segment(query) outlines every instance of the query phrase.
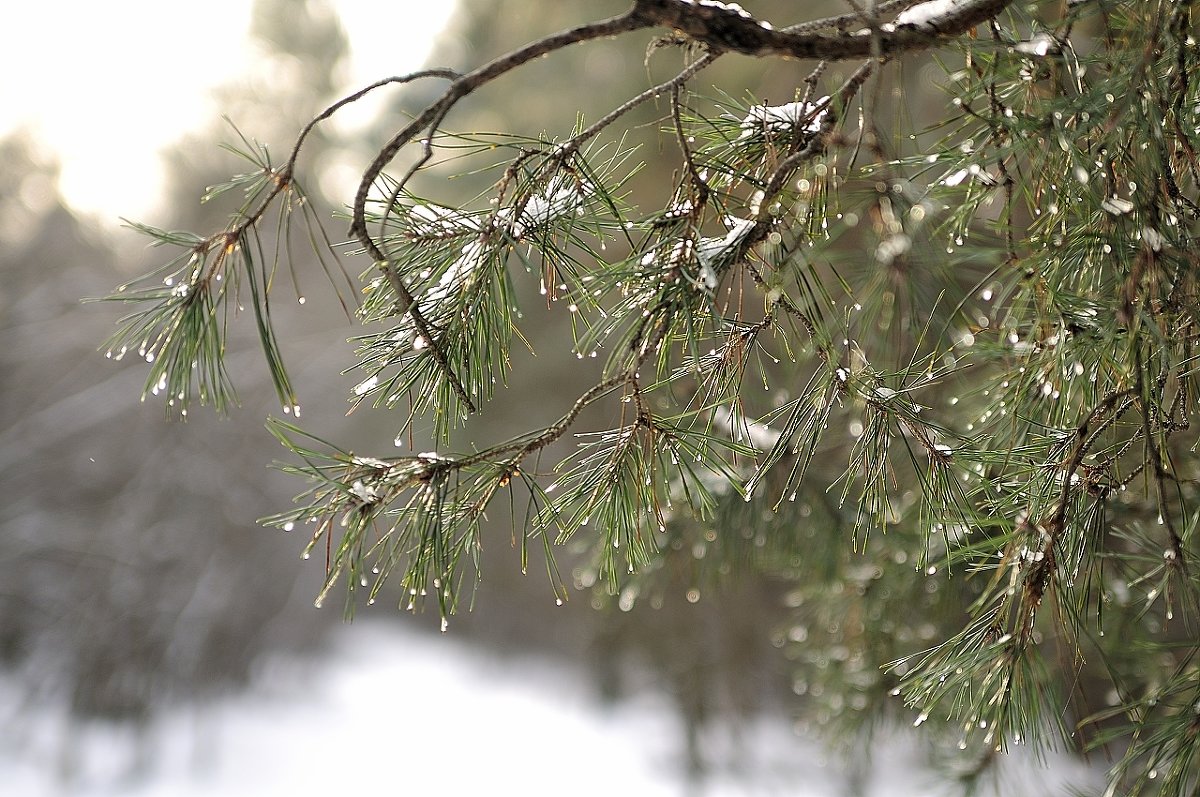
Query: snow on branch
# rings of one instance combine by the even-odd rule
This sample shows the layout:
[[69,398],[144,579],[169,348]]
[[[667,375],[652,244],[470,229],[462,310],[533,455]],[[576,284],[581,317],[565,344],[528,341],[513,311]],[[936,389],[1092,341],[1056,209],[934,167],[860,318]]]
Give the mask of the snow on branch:
[[840,60],[871,57],[875,55],[892,56],[937,45],[947,38],[961,34],[1003,11],[1014,0],[931,0],[904,11],[891,30],[881,29],[875,37],[844,33],[797,32],[778,29],[745,13],[740,7],[717,3],[694,3],[687,0],[637,0],[632,15],[635,20],[674,29],[688,37],[721,51],[733,51],[752,56],[784,56],[805,59]]
[[792,102],[777,106],[760,105],[751,107],[748,113],[742,121],[739,141],[750,138],[760,133],[773,134],[786,133],[799,126],[805,132],[811,134],[819,134],[830,98],[824,95],[814,103],[802,102]]

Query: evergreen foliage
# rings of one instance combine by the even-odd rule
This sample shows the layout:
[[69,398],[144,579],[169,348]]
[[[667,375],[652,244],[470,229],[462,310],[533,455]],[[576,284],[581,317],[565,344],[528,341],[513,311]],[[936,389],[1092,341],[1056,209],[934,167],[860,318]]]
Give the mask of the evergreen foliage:
[[[317,249],[329,247],[297,188],[295,172],[307,128],[283,166],[244,141],[252,172],[228,185],[246,199],[226,228],[208,236],[138,227],[179,256],[112,298],[137,304],[111,345],[152,361],[146,388],[182,413],[193,400],[224,408],[233,396],[221,341],[241,302],[248,302],[285,414],[268,425],[294,457],[285,469],[309,480],[295,507],[267,521],[304,532],[327,563],[322,602],[337,588],[373,601],[389,583],[403,589],[402,607],[418,609],[431,594],[444,620],[470,597],[489,515],[509,514],[523,565],[541,558],[555,598],[567,599],[554,548],[568,541],[588,553],[580,581],[628,607],[682,568],[696,585],[737,571],[785,580],[795,620],[783,639],[816,716],[874,717],[903,705],[962,749],[970,783],[1013,744],[1105,751],[1112,794],[1193,794],[1200,784],[1200,668],[1196,663],[1198,467],[1189,421],[1198,397],[1196,220],[1200,219],[1200,96],[1192,71],[1199,57],[1188,0],[863,2],[842,17],[772,26],[724,3],[638,0],[626,14],[541,39],[464,75],[437,69],[379,83],[329,108],[314,124],[366,93],[400,81],[448,80],[448,88],[378,149],[351,204],[349,256],[363,258],[359,382],[350,400],[396,411],[396,445],[412,453],[360,455],[304,431],[271,320],[271,291],[282,259],[259,245],[259,230],[275,212],[282,242],[297,212]],[[576,42],[656,28],[673,32],[654,42],[647,59],[681,58],[678,74],[561,138],[452,132],[442,124],[453,107],[493,79]],[[594,381],[550,421],[488,444],[454,451],[504,383],[539,378],[511,369],[530,290],[572,320],[574,352]],[[726,53],[814,58],[787,104],[692,89],[695,77]],[[947,113],[932,128],[918,130],[880,98],[891,69],[918,57],[943,66]],[[416,193],[412,177],[437,163],[488,186],[473,202],[446,204]],[[645,157],[677,157],[676,180],[651,201],[633,197],[628,185]],[[660,108],[660,151],[632,147],[621,122],[646,102]]]

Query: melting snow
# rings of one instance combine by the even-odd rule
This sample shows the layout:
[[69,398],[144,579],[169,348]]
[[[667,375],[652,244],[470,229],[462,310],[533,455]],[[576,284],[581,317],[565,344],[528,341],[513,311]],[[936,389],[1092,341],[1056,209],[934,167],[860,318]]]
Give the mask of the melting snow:
[[929,0],[900,13],[894,21],[895,26],[906,25],[936,30],[936,23],[943,17],[964,7],[968,4],[968,0]]
[[765,130],[768,133],[785,133],[803,124],[804,132],[815,134],[820,132],[822,121],[826,114],[829,97],[824,95],[815,103],[793,102],[777,106],[760,105],[751,107],[746,117],[742,120],[739,140],[748,139]]
[[1059,53],[1060,47],[1055,38],[1044,32],[1039,32],[1028,40],[1016,44],[1013,49],[1023,54],[1043,57],[1051,53]]
[[[705,238],[701,240],[698,247],[697,254],[702,266],[702,276],[705,268],[711,270],[713,265],[738,245],[743,240],[755,223],[753,219],[744,219],[732,216],[726,216],[723,220],[729,231],[723,238]],[[715,283],[709,287],[715,289]]]

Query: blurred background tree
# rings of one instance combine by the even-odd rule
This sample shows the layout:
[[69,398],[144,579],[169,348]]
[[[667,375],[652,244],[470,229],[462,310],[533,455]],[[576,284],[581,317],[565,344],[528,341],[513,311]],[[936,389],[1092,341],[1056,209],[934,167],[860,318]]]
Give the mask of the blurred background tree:
[[[316,587],[310,576],[277,555],[278,540],[247,528],[246,518],[263,514],[290,496],[287,488],[261,466],[275,454],[252,412],[221,420],[200,413],[185,425],[163,423],[159,407],[128,402],[141,376],[96,358],[95,343],[107,336],[111,318],[78,310],[80,296],[99,296],[147,262],[147,252],[128,253],[125,240],[68,208],[56,190],[56,167],[28,136],[17,134],[4,141],[0,193],[5,227],[0,255],[5,281],[0,307],[7,344],[1,353],[4,388],[0,402],[0,469],[6,495],[0,530],[7,544],[0,560],[0,648],[5,664],[23,673],[31,706],[64,701],[80,716],[144,722],[156,708],[221,695],[246,683],[263,653],[312,650],[329,625],[297,599]],[[229,114],[269,136],[288,136],[328,97],[347,47],[336,16],[328,4],[264,2],[257,4],[255,31],[264,47],[264,63],[277,69],[257,89],[288,106],[266,110],[252,89],[226,90]],[[214,127],[178,144],[166,159],[170,168],[169,227],[200,227],[222,223],[229,210],[194,202],[198,191],[225,178],[237,163],[211,143],[229,135],[228,125]],[[316,306],[304,319],[283,320],[302,342],[312,334],[324,340],[346,321],[336,308]],[[270,385],[250,377],[242,385],[246,405],[262,407]],[[233,336],[228,340],[228,356],[235,362],[253,354],[256,338]],[[324,370],[338,368],[325,347],[309,361],[328,385]],[[315,261],[299,252],[293,268],[323,281]],[[329,217],[333,206],[316,196],[314,212]],[[316,153],[329,145],[322,137],[312,142]],[[341,400],[326,393],[334,412]]]

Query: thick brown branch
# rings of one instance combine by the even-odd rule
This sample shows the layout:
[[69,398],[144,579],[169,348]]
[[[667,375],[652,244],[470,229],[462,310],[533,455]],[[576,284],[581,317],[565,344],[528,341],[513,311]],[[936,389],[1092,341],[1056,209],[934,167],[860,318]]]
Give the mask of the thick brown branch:
[[[783,56],[804,59],[842,60],[866,58],[878,55],[893,56],[937,46],[998,14],[1014,0],[976,0],[964,3],[920,27],[904,25],[892,30],[878,30],[874,35],[809,33],[798,33],[776,29],[765,23],[726,7],[696,4],[682,0],[636,0],[634,16],[646,24],[673,28],[688,37],[718,50],[733,51],[756,57]],[[873,51],[877,40],[878,52]]]
[[[796,24],[783,29],[787,33],[803,33],[821,30],[836,29],[843,30],[851,25],[863,25],[866,21],[858,12],[852,12]],[[878,15],[901,11],[918,4],[923,0],[888,0],[877,4],[874,12]]]

